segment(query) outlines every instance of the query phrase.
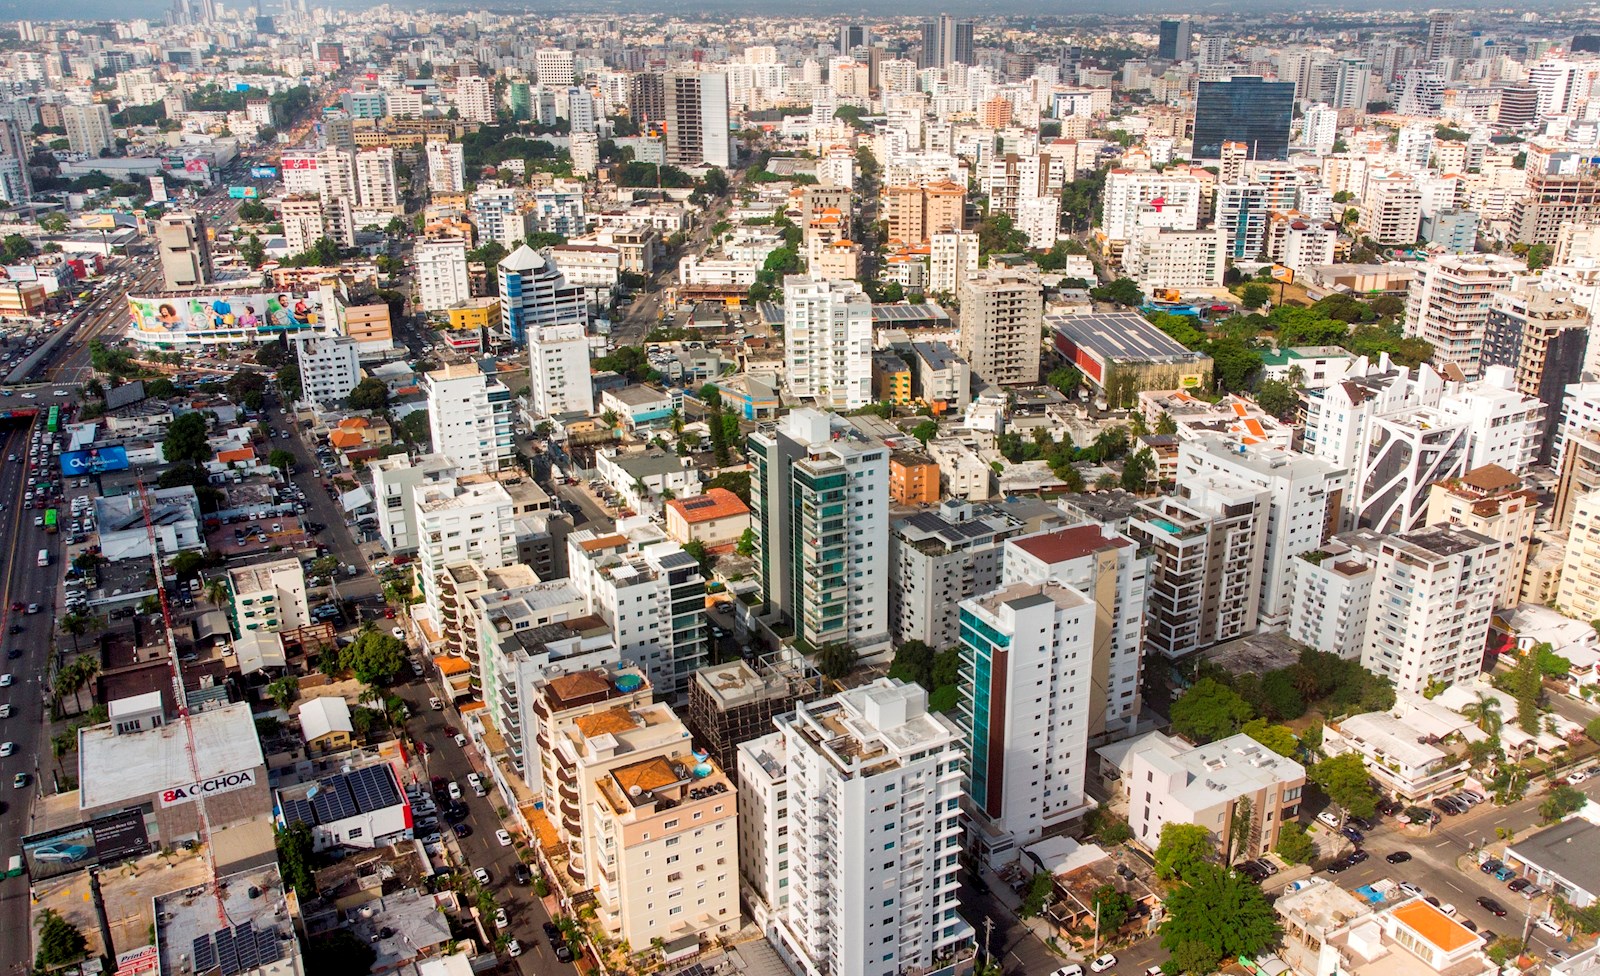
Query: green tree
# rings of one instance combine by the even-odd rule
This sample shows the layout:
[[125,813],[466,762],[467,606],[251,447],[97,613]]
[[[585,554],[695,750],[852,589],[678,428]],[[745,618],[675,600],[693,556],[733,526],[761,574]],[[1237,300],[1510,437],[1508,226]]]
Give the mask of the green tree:
[[1295,409],[1299,398],[1297,389],[1286,381],[1267,379],[1258,384],[1255,394],[1256,401],[1263,410],[1280,419],[1288,417]]
[[1311,767],[1307,775],[1330,799],[1350,815],[1365,818],[1372,816],[1376,808],[1378,796],[1360,753],[1348,752],[1325,760]]
[[263,204],[255,200],[245,200],[238,206],[238,216],[241,221],[254,222],[265,222],[271,220],[272,212]]
[[939,433],[939,427],[936,421],[929,419],[920,422],[911,431],[912,436],[925,445]]
[[1568,676],[1572,667],[1570,659],[1555,652],[1549,643],[1541,643],[1532,650],[1541,676],[1547,679],[1562,679]]
[[820,671],[828,677],[836,680],[845,676],[854,668],[859,656],[857,652],[847,644],[840,642],[833,642],[819,648],[815,656],[815,662]]
[[94,621],[91,617],[74,611],[67,614],[60,619],[59,625],[62,631],[72,638],[73,650],[75,654],[79,651],[78,639],[91,629]]
[[709,580],[712,576],[715,561],[715,557],[707,549],[703,542],[693,539],[681,546],[684,552],[694,558],[699,565],[703,576]]
[[390,685],[406,665],[407,646],[394,636],[369,626],[340,654],[340,661],[343,667],[351,671],[364,684],[380,687]]
[[1041,871],[1035,873],[1030,880],[1028,888],[1019,911],[1019,917],[1026,919],[1040,916],[1048,906],[1054,893],[1054,878],[1049,872]]
[[1583,808],[1588,800],[1587,794],[1569,785],[1562,784],[1555,787],[1538,808],[1543,823],[1553,823]]
[[1586,737],[1596,744],[1600,744],[1600,716],[1589,721],[1585,727],[1585,733]]
[[756,552],[757,538],[754,528],[747,527],[740,536],[735,546],[735,554],[742,557],[750,557]]
[[1516,720],[1519,727],[1529,734],[1537,734],[1541,724],[1540,702],[1542,695],[1542,682],[1537,655],[1523,653],[1503,682],[1507,691],[1514,696],[1517,706]]
[[1308,864],[1315,858],[1317,850],[1315,843],[1308,835],[1303,825],[1295,821],[1285,821],[1280,828],[1279,839],[1274,849],[1286,861],[1291,864]]
[[1128,919],[1132,911],[1134,903],[1130,896],[1111,884],[1103,884],[1095,892],[1091,901],[1099,931],[1103,937],[1117,932]]
[[279,865],[284,881],[303,901],[316,895],[314,880],[314,845],[310,826],[297,820],[286,829],[277,830],[275,840]]
[[299,399],[302,391],[302,383],[298,363],[292,362],[286,364],[275,373],[275,380],[281,393],[286,399],[291,401]]
[[901,644],[895,649],[888,676],[911,683],[917,683],[928,689],[933,686],[933,672],[935,653],[924,641],[913,639]]
[[1237,733],[1244,724],[1254,717],[1254,712],[1250,705],[1234,691],[1208,676],[1197,681],[1171,707],[1172,728],[1175,732],[1199,743],[1214,741]]
[[1140,493],[1145,491],[1156,476],[1156,461],[1150,449],[1146,447],[1135,452],[1125,461],[1120,480],[1121,487],[1130,492]]
[[1472,721],[1480,730],[1492,736],[1496,736],[1503,725],[1503,718],[1500,713],[1500,700],[1480,690],[1476,696],[1476,700],[1462,707],[1461,711],[1462,715]]
[[53,908],[45,908],[36,916],[35,924],[39,931],[36,955],[36,967],[41,970],[51,969],[82,960],[87,953],[87,940],[80,930],[67,921]]
[[1155,868],[1157,876],[1163,880],[1186,879],[1195,873],[1198,867],[1209,862],[1216,853],[1209,829],[1201,825],[1170,822],[1162,827],[1155,856]]
[[387,385],[380,379],[372,376],[360,381],[349,395],[349,402],[352,409],[378,411],[384,409],[387,405],[389,393]]
[[1065,395],[1070,395],[1080,387],[1083,381],[1083,374],[1077,368],[1070,366],[1060,366],[1051,370],[1045,379],[1048,385]]
[[168,426],[163,445],[164,458],[170,464],[189,462],[200,464],[210,460],[215,455],[207,440],[208,426],[205,416],[197,412],[190,412],[182,415],[172,421]]
[[1265,718],[1256,718],[1246,723],[1240,731],[1254,739],[1274,752],[1285,757],[1293,757],[1298,750],[1299,742],[1291,729],[1284,725],[1270,725]]
[[268,684],[264,690],[267,695],[280,710],[287,711],[298,695],[298,678],[293,675],[285,675]]
[[1108,302],[1128,307],[1138,307],[1145,302],[1145,295],[1138,287],[1137,283],[1130,278],[1121,277],[1104,286],[1098,286],[1090,289],[1090,297],[1096,301]]
[[1271,298],[1271,290],[1269,286],[1263,283],[1253,282],[1243,286],[1240,291],[1241,302],[1246,309],[1253,310],[1258,309],[1265,305]]
[[280,470],[287,476],[297,460],[296,456],[290,451],[278,447],[269,453],[268,460],[269,465]]
[[1209,973],[1218,960],[1243,956],[1256,956],[1279,941],[1281,931],[1275,911],[1268,903],[1260,887],[1237,874],[1212,864],[1197,866],[1178,888],[1170,893],[1165,903],[1166,914],[1161,927],[1161,945],[1177,958],[1179,948],[1196,942],[1210,950],[1211,965],[1200,969],[1183,968],[1188,972]]
[[1298,718],[1305,713],[1306,707],[1305,703],[1294,683],[1292,673],[1288,668],[1270,672],[1263,676],[1260,683],[1262,698],[1268,712],[1274,717],[1280,720],[1290,720]]

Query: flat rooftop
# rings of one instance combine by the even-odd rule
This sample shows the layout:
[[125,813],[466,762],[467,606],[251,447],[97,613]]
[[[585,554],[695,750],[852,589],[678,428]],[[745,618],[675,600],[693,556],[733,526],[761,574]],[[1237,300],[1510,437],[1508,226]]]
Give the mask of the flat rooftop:
[[[291,974],[299,972],[297,946],[287,910],[284,886],[276,863],[220,879],[216,888],[201,884],[154,898],[159,972],[165,976],[195,976],[207,973],[234,976],[262,967],[269,974]],[[228,923],[218,918],[218,896]]]
[[1101,359],[1110,361],[1195,362],[1206,358],[1200,353],[1189,349],[1170,337],[1135,312],[1111,312],[1076,315],[1047,314],[1044,321],[1055,331],[1078,347],[1089,351]]
[[[155,729],[118,736],[111,724],[84,728],[79,731],[79,804],[81,811],[142,800],[160,790],[229,773],[254,770],[265,765],[249,704],[235,703],[191,714],[187,719],[178,719]],[[192,735],[195,748],[192,768],[188,745]]]

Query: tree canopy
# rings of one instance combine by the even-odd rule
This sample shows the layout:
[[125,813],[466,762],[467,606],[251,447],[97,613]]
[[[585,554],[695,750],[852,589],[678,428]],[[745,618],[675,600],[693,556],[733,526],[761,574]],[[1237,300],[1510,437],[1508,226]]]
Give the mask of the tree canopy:
[[1254,715],[1254,709],[1234,691],[1212,678],[1206,677],[1197,681],[1172,705],[1171,716],[1173,731],[1201,744],[1236,734]]
[[1378,793],[1359,753],[1349,752],[1316,763],[1308,772],[1308,778],[1320,788],[1335,803],[1352,816],[1367,818],[1374,814],[1378,800]]
[[163,446],[165,460],[172,465],[190,461],[198,465],[210,460],[215,454],[207,441],[208,425],[205,416],[197,412],[189,412],[178,417],[169,424]]
[[390,685],[406,665],[406,645],[392,635],[370,627],[360,634],[354,642],[346,647],[340,657],[341,664],[365,684],[376,686]]
[[1223,959],[1247,955],[1254,956],[1276,943],[1282,934],[1275,912],[1258,886],[1240,875],[1216,865],[1203,864],[1197,866],[1178,888],[1169,894],[1165,903],[1165,918],[1161,927],[1161,943],[1184,972],[1204,974],[1212,972]]
[[1170,822],[1163,826],[1155,856],[1155,868],[1157,876],[1163,880],[1186,879],[1193,875],[1198,867],[1211,861],[1216,852],[1209,829],[1201,825]]

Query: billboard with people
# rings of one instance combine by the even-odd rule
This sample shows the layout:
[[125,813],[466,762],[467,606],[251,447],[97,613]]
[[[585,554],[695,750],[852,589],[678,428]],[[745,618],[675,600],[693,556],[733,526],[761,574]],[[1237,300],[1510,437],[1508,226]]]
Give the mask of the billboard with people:
[[78,477],[105,472],[125,470],[130,466],[125,446],[114,445],[101,448],[66,452],[62,453],[59,458],[60,473],[65,477]]
[[144,345],[178,345],[246,343],[288,332],[296,332],[312,328],[322,321],[321,297],[315,293],[273,292],[235,292],[223,294],[166,294],[150,296],[129,296],[132,339]]

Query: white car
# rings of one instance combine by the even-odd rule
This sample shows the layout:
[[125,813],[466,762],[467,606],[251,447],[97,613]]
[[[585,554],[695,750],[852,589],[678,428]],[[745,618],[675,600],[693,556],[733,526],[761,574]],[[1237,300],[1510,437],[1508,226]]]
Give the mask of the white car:
[[1567,783],[1573,785],[1579,784],[1587,780],[1590,774],[1590,770],[1579,770],[1570,774],[1566,779]]
[[444,704],[440,698],[436,697],[430,697],[429,702],[431,710],[443,710]]
[[1317,821],[1333,829],[1338,829],[1339,825],[1339,821],[1337,816],[1332,811],[1324,810],[1316,815]]
[[392,633],[395,638],[399,640],[405,640],[405,631],[400,627],[397,626],[392,628]]
[[1071,964],[1060,968],[1053,972],[1050,976],[1083,976],[1084,971],[1082,966],[1078,964]]
[[507,945],[507,954],[511,957],[515,957],[520,956],[523,950],[519,942],[515,939],[511,939]]
[[1423,893],[1421,889],[1415,885],[1409,882],[1403,882],[1398,885],[1398,890],[1405,896],[1410,898],[1421,897]]
[[26,392],[20,395],[23,399],[27,399],[31,400],[37,398],[37,394],[30,392]]
[[458,783],[451,782],[448,787],[448,794],[451,800],[458,801],[462,798],[462,792]]
[[501,829],[496,831],[496,838],[501,846],[508,847],[512,845],[512,838],[508,831]]
[[1562,935],[1563,931],[1560,925],[1549,915],[1542,915],[1533,922],[1539,928],[1553,935]]
[[1117,965],[1118,960],[1114,954],[1107,953],[1101,955],[1090,963],[1090,970],[1095,973],[1100,973],[1110,969]]
[[5,704],[0,704],[0,719],[9,718],[12,713],[12,708],[11,704],[7,703]]
[[14,680],[13,674],[9,673],[0,674],[0,687],[8,687],[12,685]]
[[479,884],[486,886],[490,883],[490,877],[485,868],[479,868],[474,871],[474,877]]
[[70,395],[69,391],[65,390],[55,390],[51,395],[58,397],[64,397]]
[[460,733],[456,733],[453,738],[456,745],[461,748],[465,749],[468,741],[464,735]]
[[0,757],[7,757],[12,755],[15,750],[14,742],[8,741],[0,743]]

